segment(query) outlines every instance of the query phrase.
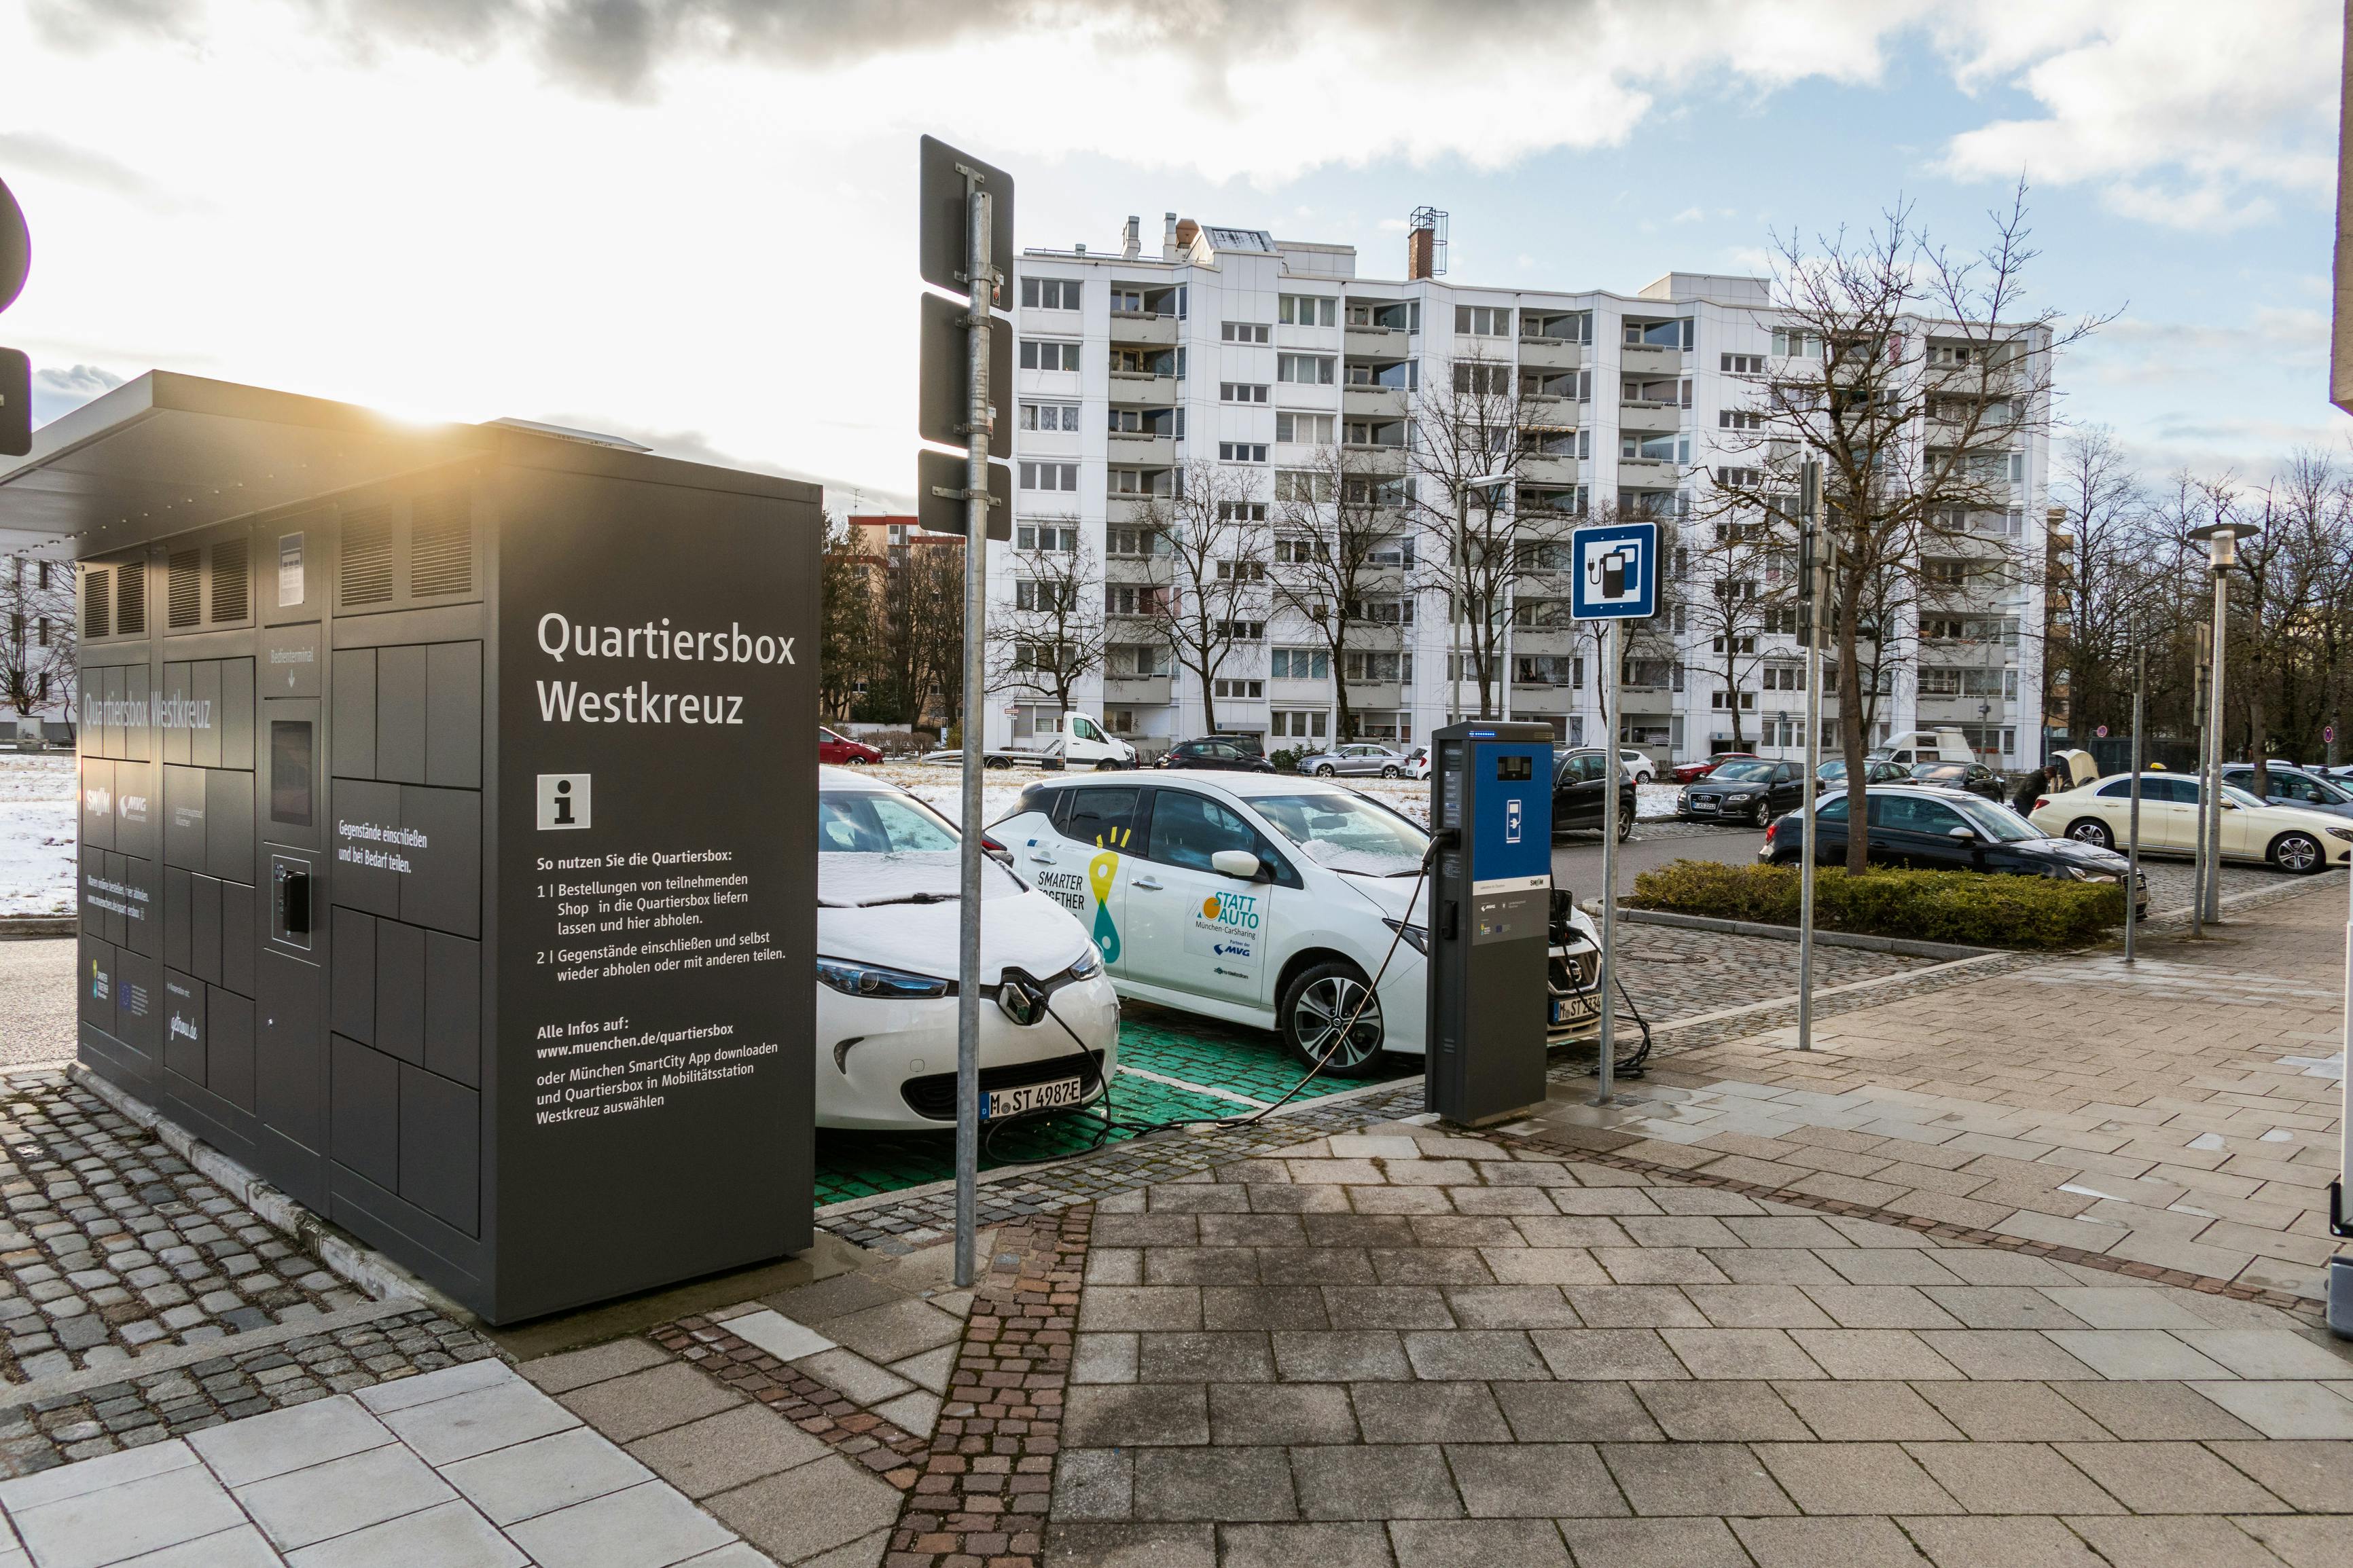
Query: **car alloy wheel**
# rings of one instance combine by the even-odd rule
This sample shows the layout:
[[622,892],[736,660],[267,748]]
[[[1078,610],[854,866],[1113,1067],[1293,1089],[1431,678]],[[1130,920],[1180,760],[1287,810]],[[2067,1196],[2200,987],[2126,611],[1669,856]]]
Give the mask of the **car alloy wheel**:
[[1380,776],[1386,779],[1397,779],[1399,775],[1399,771],[1394,764],[1383,766]]
[[2102,848],[2114,848],[2114,836],[2106,825],[2099,820],[2087,818],[2077,821],[2068,828],[2067,835],[2070,838]]
[[[1312,966],[1297,976],[1287,989],[1280,1013],[1281,1034],[1291,1052],[1310,1064],[1322,1062],[1325,1075],[1341,1078],[1362,1077],[1373,1070],[1381,1054],[1385,1033],[1377,994],[1367,996],[1364,972],[1345,961],[1330,961]],[[1340,1030],[1356,1013],[1355,1025],[1344,1039]]]
[[1327,763],[1317,765],[1314,771],[1316,776],[1328,778],[1335,776],[1336,771],[1334,765]]
[[1116,771],[1117,763],[1107,759],[1098,760],[1093,771],[1102,772]]
[[1621,812],[1617,828],[1617,838],[1620,843],[1624,843],[1629,839],[1633,825],[1633,814]]
[[1760,829],[1768,824],[1772,816],[1769,797],[1759,799],[1752,815],[1752,825]]
[[2314,872],[2322,868],[2324,862],[2322,848],[2316,840],[2302,833],[2287,833],[2275,841],[2271,847],[2270,859],[2282,869],[2298,874]]

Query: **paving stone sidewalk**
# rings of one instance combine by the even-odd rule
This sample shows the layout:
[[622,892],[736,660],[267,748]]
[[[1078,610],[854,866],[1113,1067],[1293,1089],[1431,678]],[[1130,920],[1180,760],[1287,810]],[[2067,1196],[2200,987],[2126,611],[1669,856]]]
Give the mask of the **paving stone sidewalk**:
[[2337,1513],[2353,1508],[2353,1356],[2325,1336],[2271,1309],[1615,1170],[1398,1122],[1101,1201],[1094,1215],[1043,1559],[1053,1563],[1205,1568],[1577,1564],[1865,1565],[2316,1568],[2347,1561]]
[[1531,1126],[1546,1138],[1685,1170],[2315,1299],[2335,1244],[2326,1232],[2327,1184],[2336,1172],[2342,1072],[2344,883],[2334,876],[2280,890],[2297,894],[2236,912],[2215,938],[2153,932],[2131,968],[2113,951],[2055,959],[1840,1014],[1817,1026],[1815,1051],[1798,1053],[1792,1028],[1755,1029],[1674,1051],[1616,1108],[1557,1100]]

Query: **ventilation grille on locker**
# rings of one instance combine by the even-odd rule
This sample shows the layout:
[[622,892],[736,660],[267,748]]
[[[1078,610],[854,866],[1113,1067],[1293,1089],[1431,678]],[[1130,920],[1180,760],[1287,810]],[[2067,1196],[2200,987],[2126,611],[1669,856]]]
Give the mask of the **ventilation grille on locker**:
[[472,532],[469,498],[461,492],[417,499],[412,510],[410,590],[415,598],[468,593],[472,590]]
[[110,635],[110,573],[93,568],[86,573],[82,633],[85,637],[102,637]]
[[226,624],[244,621],[249,614],[249,548],[247,540],[233,539],[217,542],[211,548],[211,624]]
[[146,573],[143,562],[131,562],[120,566],[116,572],[115,628],[118,635],[142,636],[145,630],[144,604]]
[[344,521],[339,576],[340,601],[346,607],[390,603],[394,594],[392,522],[389,510],[381,507],[348,513]]
[[186,549],[171,552],[167,563],[167,627],[172,629],[195,628],[201,621],[202,556],[200,549]]

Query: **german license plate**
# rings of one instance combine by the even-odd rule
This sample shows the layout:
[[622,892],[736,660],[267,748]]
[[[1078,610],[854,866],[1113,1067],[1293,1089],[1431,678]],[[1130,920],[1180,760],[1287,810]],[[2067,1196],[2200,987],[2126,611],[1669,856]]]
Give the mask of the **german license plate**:
[[982,1097],[981,1115],[986,1121],[1078,1105],[1084,1098],[1082,1078],[1071,1078],[991,1092]]
[[1555,1026],[1577,1022],[1598,1016],[1598,997],[1588,993],[1550,998],[1550,1022]]

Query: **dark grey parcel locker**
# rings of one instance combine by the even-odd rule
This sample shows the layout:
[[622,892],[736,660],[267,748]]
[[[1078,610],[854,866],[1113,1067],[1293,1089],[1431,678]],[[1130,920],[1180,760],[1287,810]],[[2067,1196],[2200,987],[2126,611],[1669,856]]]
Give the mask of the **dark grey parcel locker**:
[[65,537],[82,565],[80,1059],[495,1322],[528,1318],[802,1250],[811,1241],[815,657],[821,521],[816,488],[511,426],[407,427],[345,405],[154,372],[40,431],[34,457],[0,475],[0,544]]

